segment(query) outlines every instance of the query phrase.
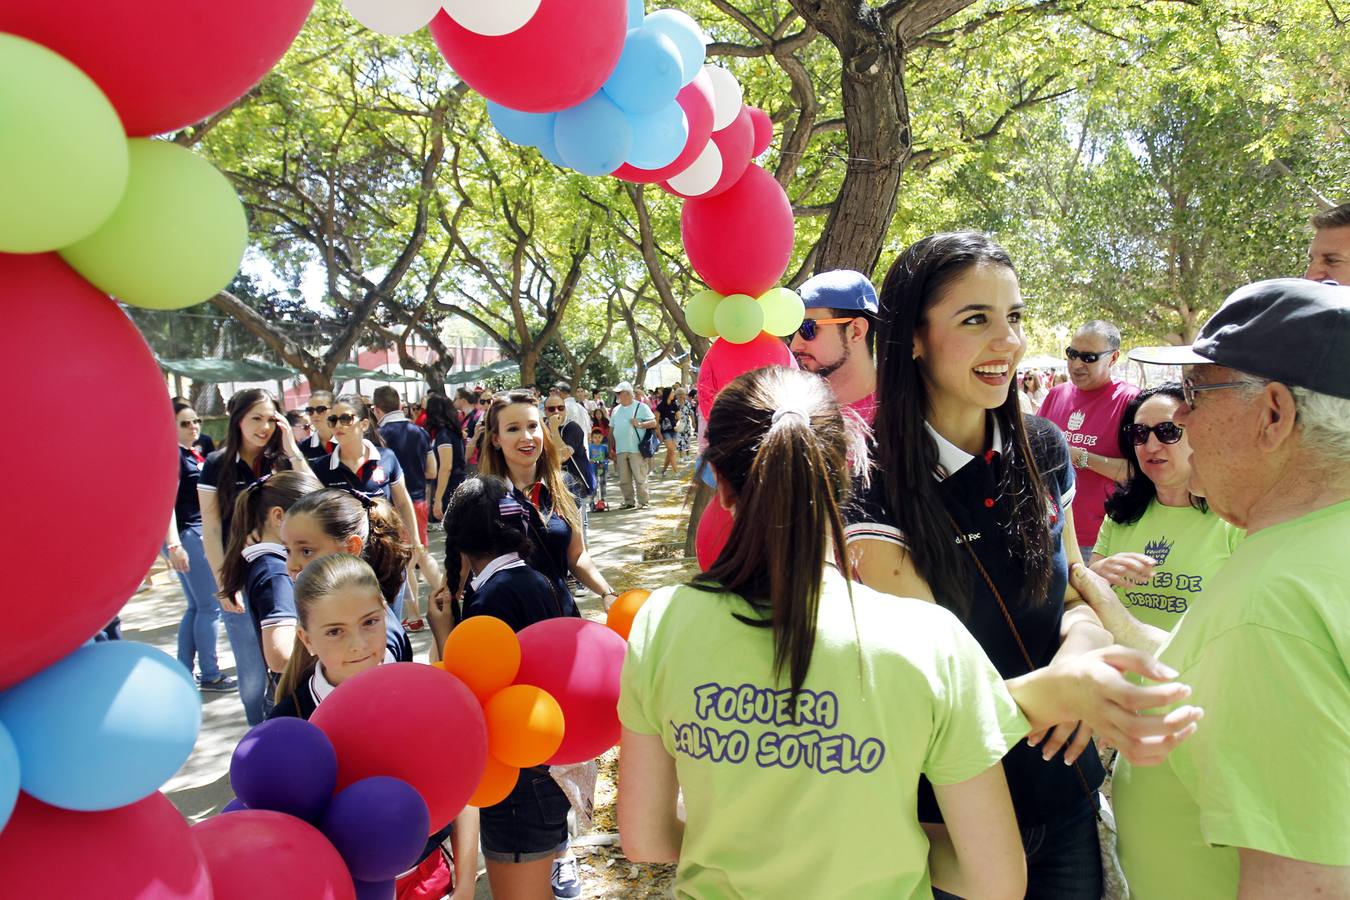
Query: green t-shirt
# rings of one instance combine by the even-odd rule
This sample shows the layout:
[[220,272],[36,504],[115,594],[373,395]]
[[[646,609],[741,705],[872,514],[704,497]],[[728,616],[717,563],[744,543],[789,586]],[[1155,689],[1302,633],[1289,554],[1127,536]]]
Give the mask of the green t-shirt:
[[1193,507],[1170,507],[1162,505],[1155,498],[1138,521],[1127,525],[1117,523],[1108,516],[1103,522],[1093,553],[1108,556],[1125,552],[1143,553],[1158,563],[1148,584],[1115,587],[1120,600],[1138,620],[1167,631],[1172,630],[1184,612],[1199,598],[1212,577],[1229,557],[1245,532],[1227,523],[1213,512],[1203,512]]
[[786,682],[773,677],[771,629],[748,626],[732,616],[755,614],[740,597],[683,587],[662,589],[651,596],[634,622],[623,672],[619,714],[628,730],[660,736],[675,762],[687,813],[675,894],[691,898],[792,897],[929,898],[928,842],[916,816],[919,774],[940,785],[965,781],[988,769],[1028,732],[1028,725],[981,648],[951,613],[931,603],[883,595],[857,584],[852,586],[856,626],[844,578],[832,567],[825,575],[811,666],[793,716]]
[[1350,588],[1344,555],[1350,540],[1349,500],[1247,536],[1206,589],[1207,598],[1184,616],[1158,654],[1194,691],[1189,701],[1206,710],[1197,732],[1158,766],[1135,768],[1121,760],[1113,783],[1120,853],[1131,891],[1137,900],[1234,898],[1239,878],[1238,847],[1325,865],[1350,866]]

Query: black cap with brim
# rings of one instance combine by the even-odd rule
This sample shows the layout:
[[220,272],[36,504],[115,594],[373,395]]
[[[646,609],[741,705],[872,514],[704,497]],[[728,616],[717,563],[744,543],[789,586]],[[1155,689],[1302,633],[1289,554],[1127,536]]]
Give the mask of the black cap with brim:
[[1350,287],[1288,277],[1249,284],[1233,292],[1203,327],[1192,346],[1136,348],[1128,357],[1144,363],[1179,365],[1219,364],[1238,371],[1324,394],[1350,399]]

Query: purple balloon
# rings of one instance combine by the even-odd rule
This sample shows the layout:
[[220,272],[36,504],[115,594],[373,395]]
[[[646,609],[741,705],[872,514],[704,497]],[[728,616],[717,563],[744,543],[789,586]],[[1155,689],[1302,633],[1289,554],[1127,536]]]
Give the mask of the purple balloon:
[[248,806],[236,797],[228,802],[219,812],[218,815],[237,811],[247,810]]
[[353,879],[356,900],[396,900],[396,880],[388,880],[377,882],[369,882]]
[[354,782],[334,796],[319,826],[345,860],[354,879],[370,882],[384,882],[411,868],[418,860],[430,830],[430,816],[425,802],[417,791],[406,782],[389,776],[374,776]]
[[242,739],[234,752],[230,769],[230,782],[236,795],[248,808],[283,812],[316,824],[322,817],[336,786],[337,762],[335,750],[324,732],[306,720],[293,717],[281,717],[255,725]]

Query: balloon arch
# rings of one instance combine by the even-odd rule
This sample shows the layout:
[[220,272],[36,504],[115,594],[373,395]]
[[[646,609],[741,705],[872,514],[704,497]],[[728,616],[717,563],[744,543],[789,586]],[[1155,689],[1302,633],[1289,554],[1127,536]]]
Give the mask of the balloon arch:
[[[144,644],[88,641],[131,597],[160,548],[176,488],[175,437],[157,364],[137,330],[109,297],[143,308],[174,310],[206,301],[234,277],[248,241],[244,211],[228,180],[201,156],[152,136],[197,123],[243,96],[280,60],[304,24],[315,0],[139,0],[134,4],[8,0],[0,13],[0,290],[10,311],[10,346],[35,386],[49,394],[83,397],[80,433],[94,442],[43,441],[38,453],[11,439],[2,453],[11,481],[3,537],[10,565],[0,669],[0,879],[15,896],[91,895],[178,898],[393,897],[393,877],[464,804],[486,805],[505,795],[521,766],[587,760],[616,743],[618,674],[628,625],[645,592],[624,596],[613,628],[578,620],[543,622],[516,635],[495,620],[472,620],[455,630],[447,665],[394,664],[370,671],[338,689],[311,722],[281,719],[252,729],[233,755],[231,811],[190,827],[158,790],[189,756],[200,727],[201,709],[193,679],[173,660]],[[640,0],[344,0],[350,13],[370,29],[397,36],[426,26],[456,75],[486,98],[491,121],[503,136],[581,174],[652,183],[683,200],[681,235],[691,265],[709,287],[686,302],[690,327],[714,342],[703,364],[699,384],[704,414],[722,385],[758,364],[792,364],[781,340],[802,321],[801,298],[777,284],[790,261],[794,236],[792,208],[779,182],[753,162],[774,139],[768,114],[745,104],[733,74],[705,63],[706,36],[688,15],[668,8],[647,14]],[[54,574],[76,602],[50,604]],[[92,463],[100,475],[93,490],[79,477]],[[63,538],[72,520],[82,523],[80,542]],[[421,762],[399,748],[424,746]]]

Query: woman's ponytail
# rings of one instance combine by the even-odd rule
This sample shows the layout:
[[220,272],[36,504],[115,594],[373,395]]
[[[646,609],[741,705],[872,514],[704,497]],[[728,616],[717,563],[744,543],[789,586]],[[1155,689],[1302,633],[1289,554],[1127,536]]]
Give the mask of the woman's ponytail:
[[267,475],[243,489],[236,499],[223,561],[218,596],[223,599],[229,599],[242,590],[247,578],[247,565],[242,554],[251,537],[260,534],[266,522],[268,510],[279,507],[286,511],[303,496],[321,490],[323,486],[309,470],[296,470]]
[[280,703],[289,696],[298,707],[298,691],[313,674],[317,661],[297,632],[291,653],[278,683],[273,702]]
[[392,605],[402,588],[406,575],[406,569],[413,556],[412,546],[403,540],[404,527],[400,517],[389,502],[381,497],[373,497],[366,508],[366,514],[369,526],[364,545],[363,557],[374,571],[387,601]]

